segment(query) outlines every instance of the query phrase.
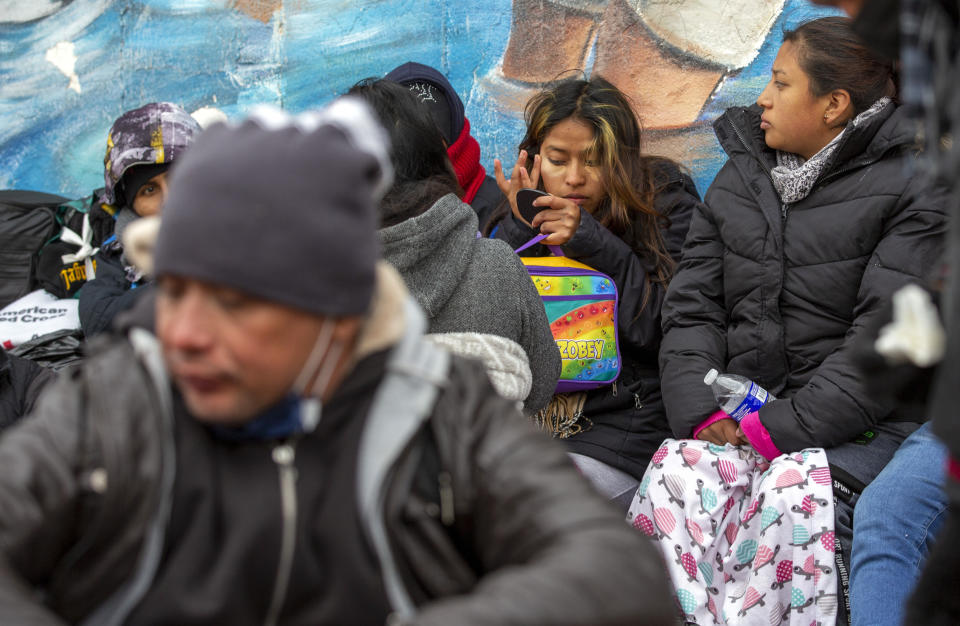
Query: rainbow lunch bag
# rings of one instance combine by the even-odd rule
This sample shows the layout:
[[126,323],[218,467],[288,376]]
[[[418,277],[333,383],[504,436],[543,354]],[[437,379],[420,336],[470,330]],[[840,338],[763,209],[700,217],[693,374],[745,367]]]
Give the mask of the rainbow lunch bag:
[[[614,382],[620,373],[621,365],[617,327],[617,309],[618,299],[616,285],[610,277],[584,264],[564,256],[558,246],[548,246],[556,256],[520,257],[536,287],[544,305],[552,333],[561,355],[562,369],[557,388],[557,393],[588,390]],[[515,251],[519,252],[541,241],[547,235],[540,235]]]

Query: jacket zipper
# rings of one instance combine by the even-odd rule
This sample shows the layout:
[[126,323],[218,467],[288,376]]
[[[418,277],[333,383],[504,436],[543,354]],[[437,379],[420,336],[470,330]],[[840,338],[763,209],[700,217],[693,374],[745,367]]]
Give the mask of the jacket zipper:
[[578,268],[560,268],[549,266],[544,266],[526,265],[527,272],[553,276],[593,276],[603,278],[607,278],[612,281],[608,275],[596,270],[590,270]]
[[295,465],[295,441],[275,446],[272,450],[271,457],[278,467],[281,502],[282,524],[282,538],[279,562],[270,606],[264,622],[265,626],[276,626],[288,589],[295,551],[297,516],[297,498],[296,493],[297,471]]
[[[749,143],[745,139],[738,126],[731,121],[730,125],[732,126],[735,134],[741,143],[747,150],[757,161],[765,171],[772,182],[772,171],[766,164],[754,151]],[[787,207],[786,203],[780,202],[780,210],[782,219],[786,219]]]
[[452,478],[449,472],[441,471],[438,476],[438,480],[440,501],[441,521],[444,526],[452,526],[455,520],[455,513],[454,498],[452,484]]
[[760,164],[763,169],[770,175],[770,170],[761,158],[756,154],[751,145],[747,142],[736,123],[731,120],[730,123],[737,137],[741,143],[747,150]]
[[[771,169],[767,167],[762,158],[757,155],[746,141],[738,126],[731,122],[733,128],[736,135],[742,144],[759,163],[766,172],[772,183],[772,173]],[[781,224],[781,234],[785,233],[785,229],[788,211],[787,204],[780,200]],[[781,351],[784,361],[784,372],[786,377],[789,371],[789,366],[787,362],[786,340],[785,336],[781,333]],[[779,288],[782,293],[785,276],[785,263],[781,260],[780,267],[781,272],[779,280]]]

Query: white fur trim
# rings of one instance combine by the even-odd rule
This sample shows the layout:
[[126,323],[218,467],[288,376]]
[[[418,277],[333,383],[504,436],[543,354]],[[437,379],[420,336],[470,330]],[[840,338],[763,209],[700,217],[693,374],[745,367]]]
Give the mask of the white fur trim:
[[226,114],[216,107],[204,106],[191,113],[191,115],[203,129],[217,123],[224,123],[228,122],[228,118]]
[[136,219],[123,232],[122,241],[124,248],[124,254],[131,263],[145,275],[152,275],[154,250],[162,218],[157,215]]
[[900,363],[909,362],[920,367],[930,367],[942,359],[946,346],[946,333],[940,321],[938,311],[928,292],[915,284],[908,284],[893,294],[893,321],[882,328],[875,343],[875,350],[892,363]]
[[317,111],[310,111],[293,116],[272,105],[261,105],[254,108],[249,114],[249,118],[268,130],[278,130],[292,125],[305,133],[313,132],[323,125],[331,125],[341,129],[354,147],[375,157],[379,164],[381,176],[374,189],[374,196],[378,201],[391,186],[393,177],[393,168],[389,153],[389,137],[377,120],[369,106],[358,97],[346,96],[337,99],[327,106]]
[[494,387],[500,395],[508,399],[522,402],[529,394],[532,387],[532,374],[529,363],[529,359],[524,349],[516,342],[500,336],[489,334],[464,332],[460,333],[435,333],[426,335],[426,338],[460,356],[480,360],[486,368]]

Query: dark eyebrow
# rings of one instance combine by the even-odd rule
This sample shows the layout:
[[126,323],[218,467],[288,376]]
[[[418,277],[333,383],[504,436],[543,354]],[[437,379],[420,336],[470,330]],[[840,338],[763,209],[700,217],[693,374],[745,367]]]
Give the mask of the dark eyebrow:
[[568,150],[554,146],[548,144],[545,148],[552,151],[559,152],[566,154],[568,154]]

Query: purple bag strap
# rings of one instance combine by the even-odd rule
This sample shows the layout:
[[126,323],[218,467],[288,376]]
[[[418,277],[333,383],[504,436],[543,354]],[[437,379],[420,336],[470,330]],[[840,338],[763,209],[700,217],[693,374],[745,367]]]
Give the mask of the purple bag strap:
[[[539,234],[528,242],[515,249],[515,253],[519,253],[522,251],[527,249],[540,242],[549,236],[548,234]],[[546,245],[553,255],[562,257],[565,256],[560,246],[550,245]]]

